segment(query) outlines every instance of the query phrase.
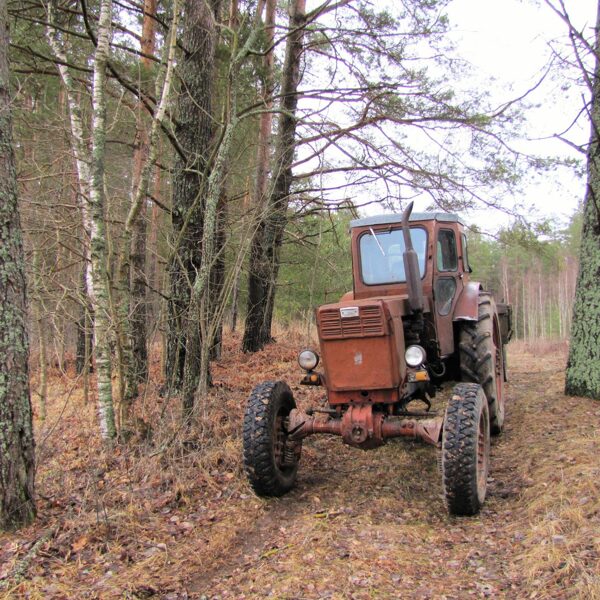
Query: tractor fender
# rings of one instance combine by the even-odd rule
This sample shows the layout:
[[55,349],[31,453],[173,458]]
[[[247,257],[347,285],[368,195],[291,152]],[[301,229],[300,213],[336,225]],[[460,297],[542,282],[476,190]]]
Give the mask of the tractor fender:
[[469,282],[464,287],[455,306],[453,317],[453,321],[460,321],[464,320],[471,321],[478,321],[478,307],[479,291],[483,288],[479,282]]

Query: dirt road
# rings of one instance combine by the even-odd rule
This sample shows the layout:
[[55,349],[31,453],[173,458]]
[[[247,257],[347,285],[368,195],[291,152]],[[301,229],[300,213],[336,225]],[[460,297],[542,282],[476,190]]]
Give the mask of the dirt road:
[[[314,439],[306,444],[298,488],[283,499],[262,502],[257,516],[232,539],[228,554],[190,583],[189,592],[209,597],[344,598],[457,598],[474,597],[513,598],[600,598],[600,502],[598,483],[600,472],[600,403],[566,398],[562,394],[563,379],[558,358],[547,357],[539,361],[530,355],[512,356],[511,381],[507,389],[508,411],[505,433],[494,441],[488,500],[477,518],[448,518],[440,494],[440,478],[434,449],[400,441],[370,453],[344,447],[336,439]],[[252,512],[253,498],[247,509]]]
[[[261,500],[252,494],[241,471],[240,420],[248,390],[261,379],[297,380],[294,343],[280,344],[255,355],[236,354],[232,345],[214,371],[217,387],[205,408],[209,421],[199,420],[198,430],[182,431],[175,400],[162,399],[149,388],[139,410],[151,433],[145,440],[103,452],[99,442],[93,404],[84,405],[73,382],[63,377],[52,381],[47,423],[38,423],[38,518],[33,526],[15,534],[0,534],[0,598],[160,598],[167,600],[245,598],[311,599],[430,598],[565,598],[600,599],[600,402],[567,397],[562,394],[564,355],[521,353],[511,346],[506,431],[493,442],[489,496],[479,517],[454,519],[447,515],[441,496],[436,449],[398,440],[367,453],[343,446],[338,439],[315,438],[305,441],[297,488],[283,499]],[[306,389],[295,388],[300,404],[306,406]]]

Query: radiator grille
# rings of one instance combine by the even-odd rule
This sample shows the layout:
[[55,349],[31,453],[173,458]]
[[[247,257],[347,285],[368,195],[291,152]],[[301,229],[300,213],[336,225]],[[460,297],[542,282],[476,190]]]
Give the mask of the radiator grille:
[[320,335],[324,339],[380,336],[385,334],[383,311],[381,306],[376,305],[374,306],[361,306],[359,309],[359,316],[346,318],[341,317],[339,308],[330,308],[319,310],[319,323]]

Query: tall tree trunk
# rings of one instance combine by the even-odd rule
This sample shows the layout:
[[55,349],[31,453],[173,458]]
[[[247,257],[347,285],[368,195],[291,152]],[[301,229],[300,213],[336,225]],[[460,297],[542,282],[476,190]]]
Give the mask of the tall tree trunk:
[[273,47],[274,37],[276,0],[266,0],[265,27],[265,35],[267,51],[264,57],[264,80],[262,86],[262,99],[264,111],[260,116],[259,135],[257,153],[257,162],[255,179],[252,202],[253,206],[263,209],[266,198],[270,158],[270,151],[272,134],[274,78],[274,51]]
[[87,274],[88,266],[84,261],[80,275],[80,282],[78,298],[79,300],[79,318],[77,324],[76,368],[76,373],[87,375],[83,372],[89,373],[91,367],[90,360],[90,350],[92,346],[92,321],[88,290],[87,289]]
[[47,385],[47,345],[44,318],[44,312],[43,289],[39,251],[36,247],[33,251],[33,262],[32,266],[33,274],[33,288],[30,300],[33,295],[32,308],[32,312],[35,318],[37,326],[39,355],[39,385],[38,389],[39,403],[39,416],[40,420],[44,421],[46,417]]
[[[81,246],[82,246],[83,266],[81,289],[83,312],[80,322],[93,321],[93,288],[90,249],[90,241],[94,227],[90,202],[90,185],[91,181],[90,160],[90,152],[86,139],[84,128],[84,120],[81,108],[81,100],[77,91],[76,85],[67,66],[69,60],[61,38],[57,30],[53,29],[55,18],[55,0],[50,0],[47,5],[48,22],[49,26],[46,31],[46,38],[50,47],[58,60],[56,64],[58,70],[67,95],[69,115],[69,124],[71,133],[70,140],[77,174],[76,189],[76,200],[80,211],[83,232]],[[80,329],[79,338],[80,347],[84,348],[87,343],[84,336],[93,334],[92,329]],[[78,369],[83,367],[83,363],[79,360]]]
[[0,529],[11,529],[28,524],[35,516],[34,491],[34,444],[29,382],[28,361],[29,348],[26,324],[26,286],[21,227],[17,207],[17,189],[10,109],[8,54],[8,20],[6,0],[0,0],[0,249],[0,378]]
[[271,330],[276,284],[280,261],[280,250],[287,221],[287,210],[292,180],[292,166],[295,148],[297,91],[300,80],[300,65],[303,48],[305,17],[305,0],[293,0],[290,12],[290,33],[287,40],[285,60],[283,67],[281,87],[281,110],[275,148],[275,153],[271,191],[259,216],[259,221],[252,242],[249,271],[247,315],[242,346],[244,351],[253,352],[260,349],[271,340]]
[[[213,338],[210,334],[215,325],[213,304],[210,291],[211,277],[221,249],[218,246],[218,228],[219,202],[222,196],[227,161],[238,119],[232,114],[227,123],[207,185],[202,246],[203,250],[200,270],[194,281],[188,313],[186,343],[187,353],[185,362],[182,395],[182,405],[184,418],[189,418],[194,407],[194,399],[197,393],[202,396],[207,392],[210,382],[210,372],[209,367]],[[222,311],[217,318],[222,319]]]
[[[117,273],[119,294],[117,311],[119,316],[118,328],[120,356],[124,382],[121,407],[125,434],[130,429],[130,413],[132,404],[137,392],[137,387],[141,375],[137,372],[134,354],[134,343],[135,335],[133,328],[137,322],[131,319],[132,309],[132,255],[136,250],[141,254],[145,254],[145,211],[151,176],[158,153],[158,144],[160,127],[165,115],[173,79],[179,10],[177,0],[173,4],[173,17],[168,41],[165,45],[166,63],[164,78],[158,77],[160,91],[158,95],[160,99],[155,111],[145,149],[145,157],[141,152],[137,157],[135,178],[138,180],[132,190],[131,201],[123,229],[123,240],[118,262]],[[139,235],[136,243],[134,239],[140,220],[144,221],[142,240]],[[145,308],[143,322],[143,353],[146,357]],[[138,284],[145,290],[145,274],[140,270]],[[145,304],[145,297],[137,299]],[[144,244],[143,248],[138,247],[141,240]]]
[[218,209],[215,243],[216,254],[213,266],[210,275],[210,315],[215,317],[210,319],[210,331],[206,333],[212,338],[210,356],[210,360],[218,360],[221,356],[222,343],[223,321],[219,314],[223,309],[222,305],[225,282],[225,254],[224,250],[225,244],[225,228],[227,212],[224,200],[223,198]]
[[[150,314],[147,315],[149,322],[155,323],[160,310],[156,300],[157,298],[156,291],[161,289],[160,276],[158,268],[158,258],[159,252],[158,248],[159,238],[158,233],[162,226],[164,217],[162,212],[157,203],[153,201],[150,213],[150,229],[148,245],[151,252],[149,258],[147,270],[147,278],[148,284],[153,293],[152,300],[148,306]],[[153,192],[154,199],[161,199],[161,170],[157,166],[154,173]],[[159,139],[159,155],[161,143]]]
[[[147,235],[146,231],[147,213],[146,198],[143,198],[144,205],[134,223],[132,239],[131,270],[131,294],[132,298],[131,315],[133,368],[135,380],[142,383],[147,377],[148,372],[147,337],[147,300],[146,257]],[[148,57],[153,55],[155,50],[155,26],[156,0],[144,0],[144,13],[140,48],[143,55],[140,61],[142,76],[142,85],[148,84],[148,76],[152,66],[152,60]],[[133,160],[134,170],[133,190],[135,191],[140,182],[143,165],[149,156],[148,138],[143,117],[145,111],[141,101],[137,109],[136,122],[136,138],[137,142]]]
[[[206,186],[202,243],[202,257],[199,271],[194,280],[188,314],[186,342],[187,355],[185,362],[182,395],[182,406],[184,419],[189,419],[194,408],[196,396],[204,396],[210,384],[210,371],[209,367],[215,332],[221,325],[227,300],[227,293],[220,293],[217,307],[211,293],[211,285],[215,277],[214,272],[223,256],[222,237],[219,233],[219,220],[224,211],[219,209],[224,196],[224,189],[232,143],[240,118],[235,111],[237,104],[236,88],[242,62],[254,49],[260,30],[256,21],[242,48],[238,50],[235,42],[232,48],[232,57],[228,73],[222,121],[225,125]],[[219,287],[224,288],[222,282]]]
[[94,60],[93,89],[92,102],[93,109],[90,200],[93,224],[91,242],[92,277],[94,314],[94,329],[98,394],[98,411],[101,435],[106,441],[114,439],[116,434],[112,389],[112,376],[110,338],[110,294],[108,278],[108,262],[107,233],[105,217],[106,203],[104,180],[105,157],[106,115],[106,69],[109,56],[111,32],[112,0],[101,0],[97,44]]
[[241,274],[241,270],[236,270],[234,278],[231,303],[231,310],[230,323],[231,331],[235,333],[237,326],[238,313],[239,293]]
[[203,191],[206,187],[207,169],[214,129],[212,113],[215,43],[215,16],[218,0],[214,0],[210,3],[196,0],[185,0],[184,6],[183,45],[184,53],[179,72],[181,88],[176,107],[177,123],[175,134],[185,155],[177,157],[174,171],[172,213],[173,236],[169,269],[169,288],[166,375],[168,387],[172,390],[181,390],[186,353],[193,349],[185,344],[192,285],[201,266],[204,204]]
[[583,223],[579,262],[579,273],[576,287],[565,388],[567,394],[600,399],[600,313],[600,2],[598,2],[595,48],[595,66],[592,93],[591,118],[591,136],[587,159],[588,177],[587,188],[583,210]]

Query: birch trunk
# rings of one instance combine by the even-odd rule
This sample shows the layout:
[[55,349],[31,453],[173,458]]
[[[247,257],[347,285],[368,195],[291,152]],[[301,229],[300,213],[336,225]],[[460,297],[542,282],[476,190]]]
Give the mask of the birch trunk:
[[0,530],[16,528],[28,524],[35,516],[34,491],[34,445],[29,382],[28,361],[29,348],[26,324],[26,283],[21,229],[17,205],[17,185],[10,110],[8,51],[8,22],[6,0],[0,0],[0,355],[2,359],[0,363]]
[[111,328],[110,317],[111,312],[108,276],[108,251],[106,237],[107,233],[105,217],[106,203],[104,182],[106,122],[106,71],[110,48],[112,7],[112,0],[101,0],[96,49],[94,59],[92,103],[93,112],[92,121],[92,147],[91,162],[90,203],[92,216],[91,254],[94,316],[94,329],[98,394],[98,411],[101,437],[108,442],[116,437],[116,431],[112,389],[112,375],[110,341]]
[[84,377],[85,389],[87,391],[91,349],[93,345],[94,311],[93,285],[90,249],[90,242],[94,226],[90,202],[91,173],[90,168],[90,151],[86,139],[80,98],[75,83],[67,66],[68,61],[67,52],[57,32],[52,28],[55,20],[55,11],[54,0],[47,4],[48,21],[49,25],[46,31],[46,38],[52,51],[58,60],[56,66],[66,93],[69,113],[70,141],[75,163],[77,178],[75,187],[77,205],[80,211],[83,232],[81,247],[83,262],[81,278],[80,299],[82,307],[79,325],[78,343],[76,368],[79,373],[85,369]]

